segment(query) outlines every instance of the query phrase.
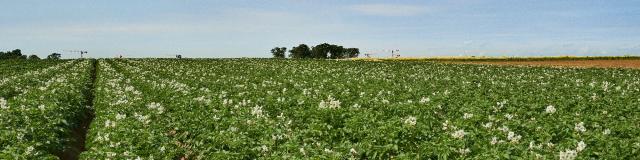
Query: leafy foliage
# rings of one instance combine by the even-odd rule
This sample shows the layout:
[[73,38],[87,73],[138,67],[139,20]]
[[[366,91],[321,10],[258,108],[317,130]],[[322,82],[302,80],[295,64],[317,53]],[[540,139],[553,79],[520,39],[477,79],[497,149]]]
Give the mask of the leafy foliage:
[[27,58],[30,60],[40,60],[40,58],[36,55],[31,55]]
[[[354,61],[255,59],[198,59],[182,60],[160,59],[99,59],[93,102],[96,116],[90,127],[86,143],[87,150],[81,154],[80,159],[436,159],[638,159],[640,154],[640,97],[640,71],[627,69],[593,69],[489,66],[406,61],[378,62]],[[12,75],[0,78],[0,128],[0,159],[56,159],[56,155],[68,148],[72,128],[77,127],[82,115],[88,108],[86,104],[92,67],[89,60],[59,61],[9,61],[11,63],[42,63],[48,67],[29,67],[13,72],[5,72],[7,65],[0,64],[1,71]]]
[[272,49],[271,52],[273,54],[274,58],[285,58],[286,50],[287,50],[286,47],[276,47]]
[[[359,54],[359,48],[346,48],[346,49],[342,46],[325,43],[321,44],[317,45],[310,49],[307,45],[301,43],[298,47],[293,47],[290,51],[290,58],[304,58],[325,59],[333,59],[352,58],[356,58]],[[274,53],[274,50],[271,51]],[[277,47],[273,49],[277,49]],[[275,58],[275,53],[274,56]]]
[[330,50],[331,52],[332,46],[330,44],[324,43],[322,44],[316,45],[312,50],[312,57],[315,58],[322,59],[326,59],[328,57]]
[[83,153],[83,159],[136,159],[253,159],[257,158],[294,159],[457,159],[461,158],[482,159],[546,159],[571,158],[573,152],[580,159],[638,159],[640,148],[639,127],[640,115],[640,82],[638,70],[533,68],[524,68],[430,63],[426,62],[379,62],[311,60],[297,61],[253,59],[231,59],[179,61],[163,59],[101,60],[96,93],[96,117],[90,129],[88,151]]
[[57,53],[53,53],[49,55],[48,54],[47,59],[53,60],[57,60],[61,58],[61,54]]
[[2,52],[0,52],[0,60],[5,59],[27,59],[26,55],[22,55],[21,51],[20,49],[16,49],[12,51]]
[[357,58],[360,53],[360,52],[358,48],[346,48],[344,52],[344,56],[346,56],[346,58]]
[[[0,127],[6,129],[0,130],[0,159],[57,159],[56,155],[66,149],[66,144],[72,141],[70,137],[71,129],[77,126],[82,112],[86,109],[85,92],[88,88],[90,68],[89,61],[69,61],[39,70],[30,70],[25,73],[5,78],[0,81]],[[34,63],[30,61],[22,61],[26,63]]]
[[289,51],[290,53],[289,57],[292,58],[312,58],[312,53],[309,47],[305,44],[301,44],[298,46],[294,47]]

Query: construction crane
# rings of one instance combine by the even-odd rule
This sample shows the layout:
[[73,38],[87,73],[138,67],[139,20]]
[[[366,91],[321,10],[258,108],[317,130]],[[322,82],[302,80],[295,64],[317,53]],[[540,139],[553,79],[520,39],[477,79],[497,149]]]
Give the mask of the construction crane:
[[[386,54],[391,53],[391,58],[399,58],[400,56],[399,51],[400,53],[399,49],[382,49],[384,50],[376,51],[374,52],[381,54]],[[374,54],[368,53],[370,54],[366,54],[364,55],[368,57]]]
[[375,54],[370,53],[366,53],[364,54],[366,58],[373,58],[371,56]]
[[399,50],[397,49],[395,50],[391,50],[391,56],[392,58],[396,58],[400,57]]
[[76,53],[80,53],[80,58],[83,58],[83,55],[89,53],[87,51],[79,50],[64,50],[67,52]]

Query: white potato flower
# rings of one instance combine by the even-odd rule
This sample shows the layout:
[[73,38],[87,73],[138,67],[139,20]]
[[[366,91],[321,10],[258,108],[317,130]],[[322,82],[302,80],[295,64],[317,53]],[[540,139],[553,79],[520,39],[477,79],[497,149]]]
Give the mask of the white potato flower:
[[458,148],[458,153],[462,154],[463,155],[467,154],[471,152],[469,148],[460,148],[459,150]]
[[482,125],[484,126],[482,127],[486,128],[490,128],[494,125],[493,124],[492,122],[488,122]]
[[455,138],[460,139],[465,138],[463,137],[467,134],[464,130],[460,129],[461,130],[458,130],[452,133],[451,135]]
[[497,137],[494,136],[494,138],[493,136],[490,142],[491,145],[494,145],[498,143],[499,142]]
[[7,106],[7,102],[4,98],[0,98],[0,108],[3,109],[9,109],[9,106]]
[[514,116],[511,114],[505,114],[505,117],[509,120],[511,120]]
[[517,143],[521,138],[521,136],[516,134],[515,133],[510,131],[509,133],[508,131],[507,139],[513,143]]
[[429,97],[422,97],[420,101],[418,102],[423,103],[427,103],[431,101]]
[[116,120],[120,120],[126,118],[126,116],[127,115],[123,114],[118,113],[117,115],[116,113]]
[[587,145],[582,141],[581,141],[577,144],[576,151],[579,152],[583,151],[586,147]]
[[328,108],[329,109],[336,109],[341,107],[341,102],[337,100],[336,101],[333,97],[329,96],[325,102],[324,100],[319,103],[319,108],[324,109]]
[[442,130],[447,130],[449,127],[449,121],[448,120],[444,120],[446,121],[442,123],[442,127],[443,125]]
[[413,116],[411,116],[407,117],[404,121],[404,123],[408,125],[415,126],[417,122],[417,118]]
[[303,148],[299,148],[300,153],[304,155],[306,155],[305,149]]
[[110,120],[106,120],[105,123],[105,127],[115,127],[116,125],[116,123]]
[[155,110],[153,109],[158,110],[158,114],[162,114],[164,111],[164,107],[159,103],[153,102],[149,104],[146,106],[150,109]]
[[586,127],[585,127],[583,122],[579,122],[581,123],[576,124],[574,128],[576,131],[581,132],[586,132]]
[[545,112],[551,114],[555,113],[556,112],[556,108],[552,105],[550,105],[546,107]]
[[566,151],[561,151],[559,155],[559,159],[562,160],[572,160],[576,158],[577,156],[577,152],[574,150],[564,150]]
[[29,148],[28,146],[25,154],[27,154],[27,155],[31,154],[31,153],[34,149],[34,147],[33,146],[29,146]]
[[464,112],[463,119],[469,119],[473,117],[474,115],[475,114],[465,113]]
[[263,115],[263,111],[261,106],[256,106],[252,108],[251,114],[259,118],[264,117]]
[[542,144],[540,144],[536,145],[534,141],[530,141],[529,145],[529,149],[538,149],[542,148]]

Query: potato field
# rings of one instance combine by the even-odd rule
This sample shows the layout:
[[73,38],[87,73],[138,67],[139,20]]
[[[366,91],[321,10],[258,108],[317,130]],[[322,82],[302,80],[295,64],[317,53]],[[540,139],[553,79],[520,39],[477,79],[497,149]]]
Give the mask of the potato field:
[[518,67],[410,61],[291,60],[263,59],[80,59],[53,61],[0,61],[0,159],[273,159],[640,159],[640,69],[607,69],[532,67]]

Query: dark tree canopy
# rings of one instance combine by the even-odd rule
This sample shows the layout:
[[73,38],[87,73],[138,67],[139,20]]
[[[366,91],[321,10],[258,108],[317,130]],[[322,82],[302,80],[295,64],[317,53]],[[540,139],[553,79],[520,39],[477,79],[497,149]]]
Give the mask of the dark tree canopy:
[[344,53],[345,53],[346,58],[354,58],[359,57],[357,56],[361,53],[360,52],[358,48],[347,48]]
[[20,49],[16,49],[12,51],[2,52],[0,52],[0,59],[27,59],[27,56],[22,54]]
[[[331,59],[354,58],[358,56],[360,52],[358,48],[344,48],[343,46],[325,43],[316,45],[310,48],[305,44],[301,44],[295,47],[290,50],[289,58],[299,59],[300,58],[307,58],[326,59],[330,58]],[[286,52],[286,48],[282,47],[283,48],[276,47],[270,51],[275,58],[282,58],[285,56],[280,52]]]
[[272,49],[271,52],[272,53],[274,58],[285,58],[285,56],[287,48],[285,47],[276,47]]
[[326,43],[324,43],[314,46],[311,52],[312,52],[312,58],[325,59],[327,58],[329,53],[331,50],[331,45]]
[[334,59],[338,59],[345,58],[344,56],[344,52],[345,50],[343,46],[335,45],[330,45],[330,53],[329,58]]
[[293,49],[289,50],[290,54],[289,57],[292,58],[311,58],[312,55],[311,52],[310,48],[305,44],[301,44],[297,46],[292,48]]
[[60,59],[61,58],[61,54],[57,53],[53,53],[49,55],[48,54],[47,59],[56,60]]
[[30,60],[39,60],[40,58],[36,55],[31,55],[27,58]]

